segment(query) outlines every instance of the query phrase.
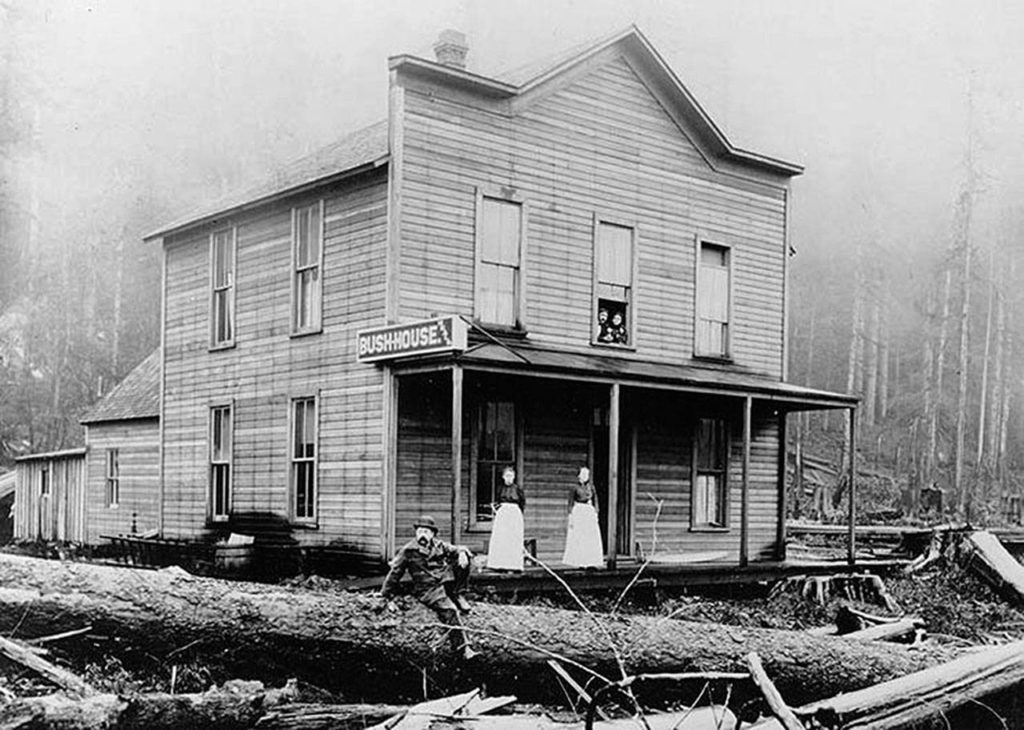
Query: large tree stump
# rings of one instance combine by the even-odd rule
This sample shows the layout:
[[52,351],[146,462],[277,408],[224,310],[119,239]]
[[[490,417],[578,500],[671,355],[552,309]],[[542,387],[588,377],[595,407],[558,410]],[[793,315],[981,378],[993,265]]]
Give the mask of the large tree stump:
[[376,613],[377,599],[358,593],[330,593],[188,576],[180,571],[151,571],[45,560],[0,554],[0,631],[25,639],[91,623],[97,631],[160,658],[177,651],[174,662],[188,657],[216,662],[235,676],[276,682],[289,675],[335,690],[344,690],[348,699],[421,699],[425,671],[432,692],[441,693],[487,684],[489,690],[537,699],[562,696],[545,661],[556,656],[575,673],[581,665],[610,678],[621,679],[613,642],[628,673],[745,671],[745,655],[756,650],[780,691],[791,703],[803,703],[871,685],[932,665],[950,656],[801,633],[637,617],[592,616],[576,611],[476,603],[466,623],[482,655],[464,667],[451,656],[432,612],[410,599],[407,610],[396,614]]

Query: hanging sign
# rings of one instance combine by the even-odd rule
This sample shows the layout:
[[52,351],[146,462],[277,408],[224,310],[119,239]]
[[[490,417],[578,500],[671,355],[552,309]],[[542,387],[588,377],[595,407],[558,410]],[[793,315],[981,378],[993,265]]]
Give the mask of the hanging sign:
[[407,356],[462,351],[467,347],[467,327],[465,322],[456,315],[433,319],[360,331],[357,336],[358,344],[357,360],[361,362],[373,362]]

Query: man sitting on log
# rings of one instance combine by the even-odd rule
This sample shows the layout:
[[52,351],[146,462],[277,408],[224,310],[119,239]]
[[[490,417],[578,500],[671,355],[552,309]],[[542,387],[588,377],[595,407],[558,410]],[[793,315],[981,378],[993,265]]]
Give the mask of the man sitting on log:
[[404,574],[408,572],[412,580],[412,592],[420,602],[434,610],[444,624],[451,627],[450,635],[453,648],[468,660],[477,655],[461,627],[460,613],[469,613],[469,605],[462,594],[467,587],[470,568],[471,551],[463,546],[457,546],[437,539],[438,528],[432,516],[423,515],[414,523],[415,538],[402,547],[391,562],[391,567],[381,589],[381,597],[387,600],[388,611],[395,611],[396,607],[392,599]]

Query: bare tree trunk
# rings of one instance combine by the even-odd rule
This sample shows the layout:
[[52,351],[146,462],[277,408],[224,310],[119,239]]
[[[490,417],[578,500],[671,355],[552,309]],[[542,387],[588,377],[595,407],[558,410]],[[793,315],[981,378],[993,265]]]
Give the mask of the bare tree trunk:
[[945,271],[942,308],[938,341],[934,355],[935,364],[933,371],[931,409],[928,418],[928,438],[925,468],[925,479],[929,485],[935,481],[938,441],[938,420],[943,398],[944,362],[947,343],[952,281],[952,270],[947,262]]
[[995,342],[996,350],[993,361],[994,369],[992,389],[988,452],[986,462],[986,472],[996,481],[1001,496],[1005,487],[1003,469],[1003,450],[1005,426],[1008,418],[1009,386],[1009,371],[1007,364],[1010,342],[1010,332],[1007,326],[1007,305],[1005,288],[1009,282],[1015,282],[1014,260],[1011,256],[1006,266],[1002,266],[999,270],[996,300],[996,329]]
[[958,366],[959,370],[956,409],[956,433],[953,490],[959,497],[959,511],[965,514],[970,504],[969,486],[964,484],[963,477],[966,419],[966,405],[969,359],[969,323],[971,296],[971,251],[969,233],[972,205],[971,192],[965,191],[961,196],[959,203],[960,213],[959,217],[958,236],[961,242],[961,300]]
[[864,337],[865,351],[865,361],[863,367],[864,388],[863,407],[863,421],[866,426],[874,427],[876,421],[877,381],[878,367],[880,306],[878,281],[872,281],[868,289],[871,293],[870,302],[865,302],[868,308],[866,337]]
[[888,415],[890,356],[890,314],[889,309],[892,300],[888,292],[885,282],[883,282],[882,303],[880,309],[878,366],[878,398],[877,419],[884,422]]
[[121,346],[122,312],[124,268],[124,233],[118,237],[116,252],[116,270],[113,306],[112,341],[112,375],[115,379],[120,377],[121,355],[120,350]]
[[[850,337],[848,355],[846,393],[860,393],[863,381],[863,338],[865,301],[864,278],[861,269],[861,257],[859,251],[854,284]],[[847,445],[851,442],[850,418],[843,418],[844,445],[839,474],[839,487],[833,497],[833,504],[841,497],[843,488],[842,475],[846,475],[849,456]]]
[[983,506],[988,502],[988,484],[989,476],[983,468],[985,457],[986,433],[986,422],[988,414],[989,366],[992,343],[993,318],[994,302],[996,295],[994,263],[994,249],[990,249],[989,274],[989,294],[986,318],[986,326],[979,401],[978,427],[974,469],[978,490],[977,497]]

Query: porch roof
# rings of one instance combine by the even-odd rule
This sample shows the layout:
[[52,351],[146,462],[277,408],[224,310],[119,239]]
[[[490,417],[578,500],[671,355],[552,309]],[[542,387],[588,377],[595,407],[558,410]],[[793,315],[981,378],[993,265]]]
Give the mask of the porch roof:
[[854,407],[859,403],[859,396],[819,390],[779,381],[731,366],[667,364],[622,357],[557,349],[534,344],[481,342],[472,344],[466,351],[443,358],[468,370],[493,371],[611,383],[618,382],[623,385],[737,396],[751,396],[757,400],[773,402],[785,410],[843,409]]

